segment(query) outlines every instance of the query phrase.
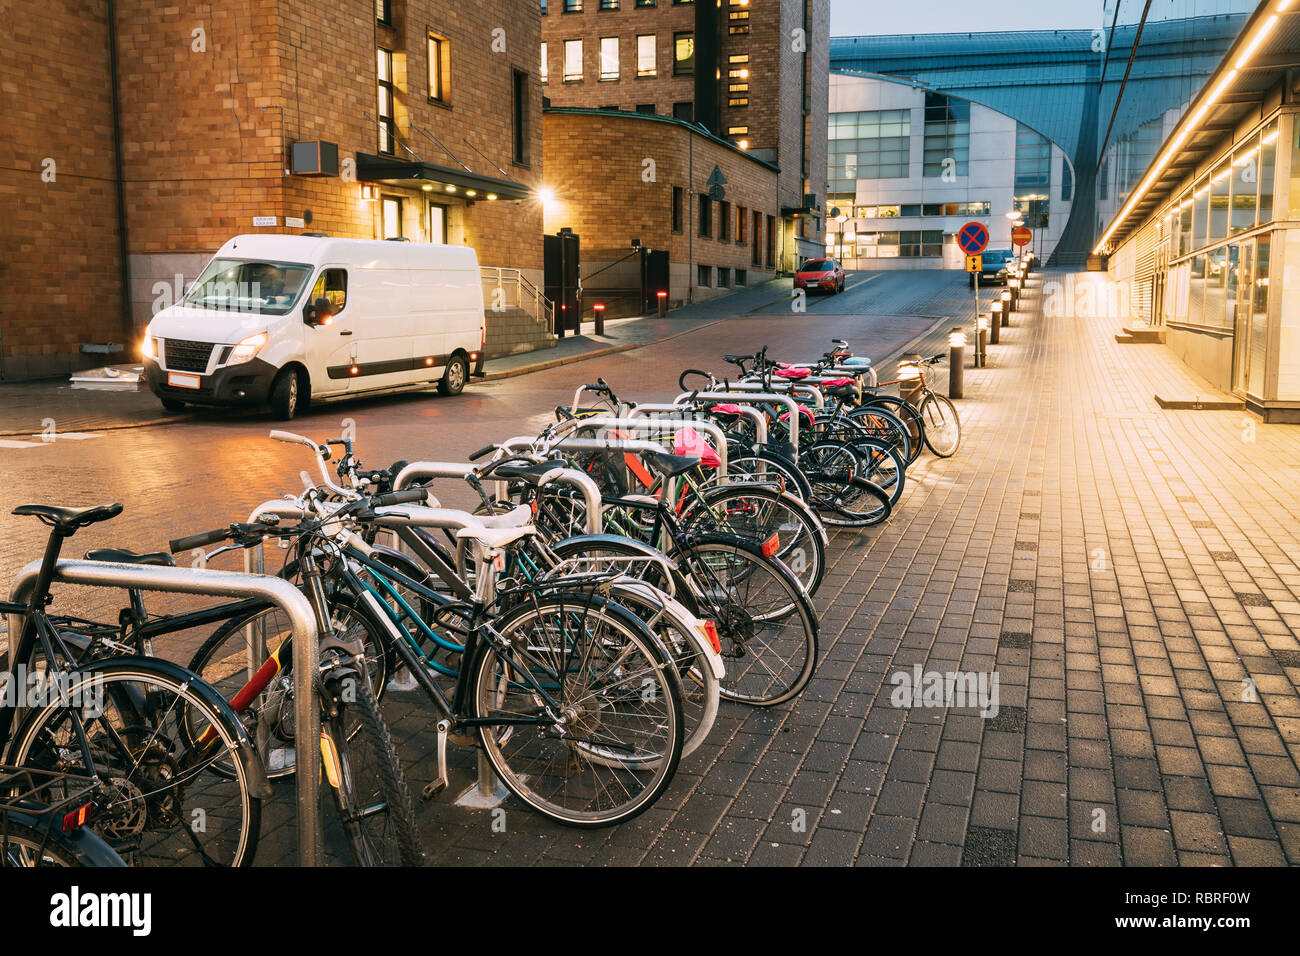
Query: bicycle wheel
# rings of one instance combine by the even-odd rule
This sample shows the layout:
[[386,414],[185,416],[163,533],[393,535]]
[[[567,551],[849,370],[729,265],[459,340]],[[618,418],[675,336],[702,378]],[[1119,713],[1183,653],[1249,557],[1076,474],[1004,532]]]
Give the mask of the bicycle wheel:
[[906,467],[897,450],[874,439],[863,439],[852,443],[861,456],[859,475],[884,489],[888,494],[891,508],[899,501],[906,483]]
[[80,867],[86,865],[72,847],[64,845],[64,835],[60,832],[45,832],[10,819],[4,819],[0,824],[0,867]]
[[864,437],[877,439],[896,449],[903,458],[905,465],[910,466],[920,454],[921,442],[912,440],[910,430],[906,424],[890,411],[880,406],[869,404],[852,410],[846,417],[864,432]]
[[[200,647],[187,666],[229,701],[234,701],[250,680],[248,635],[264,628],[267,659],[274,657],[291,635],[292,626],[282,610],[272,606],[223,623]],[[291,660],[281,661],[285,671],[273,675],[262,691],[250,700],[240,702],[239,718],[262,756],[268,778],[281,779],[294,774],[295,750],[293,676],[288,670]],[[331,605],[333,633],[343,633],[360,625],[365,636],[366,660],[370,686],[378,695],[386,685],[390,655],[387,632],[368,612],[336,595]],[[197,740],[202,728],[193,728],[190,713],[182,714],[187,745]],[[213,763],[212,772],[229,776],[235,771],[226,760]]]
[[806,479],[793,461],[785,457],[763,450],[748,454],[739,452],[728,459],[728,481],[752,481],[758,483],[768,483],[807,502],[811,494],[811,489]]
[[[517,723],[479,726],[484,753],[505,786],[522,801],[550,819],[572,826],[590,828],[617,824],[641,813],[663,794],[676,770],[682,752],[684,727],[680,692],[674,667],[665,666],[666,655],[651,632],[630,612],[588,593],[535,595],[492,624],[504,643],[481,653],[471,687],[475,717]],[[549,720],[534,682],[552,699],[560,720]]]
[[956,408],[948,398],[928,391],[920,406],[920,414],[925,423],[924,431],[925,443],[932,453],[941,458],[951,457],[958,450],[962,438],[960,421]]
[[[671,656],[679,677],[684,727],[683,756],[689,755],[705,740],[716,718],[720,696],[720,682],[707,659],[708,651],[699,644],[702,638],[691,624],[691,618],[698,619],[691,609],[664,594],[662,589],[675,584],[656,576],[651,579],[616,587],[615,600],[634,613],[654,631]],[[602,535],[601,540],[581,537],[559,542],[551,548],[555,556],[562,559],[580,556],[592,560],[592,571],[603,569],[598,559],[603,556],[616,558],[643,557],[645,550]]]
[[924,439],[924,423],[917,406],[899,396],[883,394],[870,394],[864,397],[862,407],[886,411],[892,414],[906,427],[909,438],[909,449],[917,449],[918,453]]
[[888,493],[862,476],[868,469],[867,459],[850,442],[825,442],[810,446],[801,463],[815,490],[813,505],[826,525],[861,527],[876,524],[886,519],[892,511]]
[[413,800],[386,724],[366,680],[357,680],[349,667],[347,675],[327,677],[323,685],[335,713],[322,736],[322,755],[328,784],[338,812],[338,820],[350,848],[353,861],[357,866],[421,866],[425,858],[416,820]]
[[816,593],[825,573],[825,530],[812,509],[794,497],[769,488],[744,483],[709,487],[701,490],[702,502],[690,499],[682,526],[689,532],[717,532],[740,535],[761,546],[776,535],[774,556],[787,566],[810,595]]
[[[107,799],[94,824],[97,831],[130,865],[250,865],[258,842],[262,804],[252,787],[266,787],[260,760],[235,714],[215,690],[186,669],[158,659],[126,657],[95,663],[69,674],[67,700],[90,702],[82,707],[67,707],[56,700],[31,710],[10,745],[8,762],[101,779]],[[186,746],[181,716],[189,710],[203,746]],[[91,754],[88,766],[82,750],[80,726]],[[224,763],[232,770],[230,775],[214,772],[214,766]]]
[[728,536],[708,536],[684,541],[672,555],[689,575],[702,613],[715,621],[726,667],[721,690],[723,698],[759,706],[773,706],[794,698],[807,684],[816,666],[818,625],[808,598],[792,573],[779,562],[764,557],[759,549],[745,540]]

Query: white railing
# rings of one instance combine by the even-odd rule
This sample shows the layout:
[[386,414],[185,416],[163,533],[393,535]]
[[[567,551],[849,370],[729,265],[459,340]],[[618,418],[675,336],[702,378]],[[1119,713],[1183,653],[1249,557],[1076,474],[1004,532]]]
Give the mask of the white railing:
[[506,267],[492,267],[482,266],[480,270],[486,311],[490,312],[502,309],[517,309],[522,310],[544,326],[547,332],[553,334],[555,330],[554,304],[518,269]]

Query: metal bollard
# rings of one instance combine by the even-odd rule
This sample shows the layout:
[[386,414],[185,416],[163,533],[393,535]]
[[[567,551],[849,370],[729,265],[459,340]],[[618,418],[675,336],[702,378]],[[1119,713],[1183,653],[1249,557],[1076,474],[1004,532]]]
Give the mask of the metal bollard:
[[1003,290],[1000,297],[1002,305],[1002,309],[1003,321],[1006,327],[1010,327],[1009,317],[1014,308],[1011,290]]
[[976,350],[976,367],[981,368],[985,368],[987,357],[988,319],[981,315],[978,320],[978,334]]
[[666,318],[667,309],[668,291],[659,291],[657,294],[657,302],[658,318]]
[[948,398],[953,399],[963,399],[964,377],[964,351],[966,344],[966,333],[959,327],[954,327],[947,338],[950,350],[949,365],[949,377]]
[[604,335],[604,321],[605,305],[597,302],[593,307],[595,326],[595,334],[600,335]]
[[1002,314],[1001,301],[995,300],[992,304],[988,321],[989,327],[989,343],[994,345],[999,344],[1000,334],[999,335],[1002,322],[1001,312]]

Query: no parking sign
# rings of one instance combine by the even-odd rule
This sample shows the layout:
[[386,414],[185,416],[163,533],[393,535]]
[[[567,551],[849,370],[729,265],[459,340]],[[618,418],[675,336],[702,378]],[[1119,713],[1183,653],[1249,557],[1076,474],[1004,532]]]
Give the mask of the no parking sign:
[[988,228],[981,223],[972,221],[963,225],[957,234],[957,241],[959,246],[966,255],[973,256],[981,254],[988,245],[989,235]]

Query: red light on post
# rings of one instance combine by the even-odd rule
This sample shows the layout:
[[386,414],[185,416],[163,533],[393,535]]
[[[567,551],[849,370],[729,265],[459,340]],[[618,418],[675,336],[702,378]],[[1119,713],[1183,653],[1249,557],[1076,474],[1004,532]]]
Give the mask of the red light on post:
[[593,310],[595,322],[595,334],[604,334],[604,321],[605,305],[601,303],[593,304]]
[[661,290],[656,293],[657,299],[657,309],[658,317],[662,318],[666,317],[668,294],[667,290]]

